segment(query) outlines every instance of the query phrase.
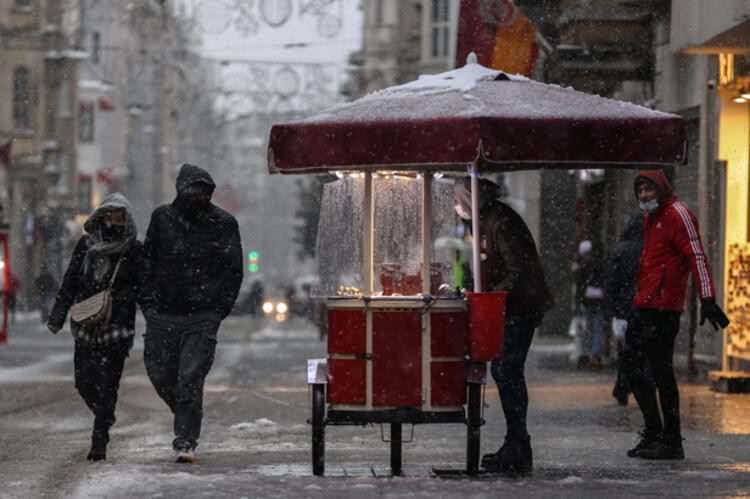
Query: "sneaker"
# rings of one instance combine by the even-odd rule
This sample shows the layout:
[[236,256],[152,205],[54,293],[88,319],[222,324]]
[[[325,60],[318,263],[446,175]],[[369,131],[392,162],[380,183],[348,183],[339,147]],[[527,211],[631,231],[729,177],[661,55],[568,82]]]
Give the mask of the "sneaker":
[[650,447],[656,443],[659,439],[659,434],[644,428],[643,432],[638,432],[641,438],[637,445],[633,448],[627,451],[627,456],[632,458],[639,457],[641,452],[645,449]]
[[176,463],[192,463],[196,462],[195,449],[188,447],[189,448],[180,449],[176,451]]
[[656,442],[638,452],[638,456],[645,459],[656,460],[660,459],[669,460],[680,460],[685,458],[684,451],[682,445],[682,439],[681,435],[671,436],[661,434]]

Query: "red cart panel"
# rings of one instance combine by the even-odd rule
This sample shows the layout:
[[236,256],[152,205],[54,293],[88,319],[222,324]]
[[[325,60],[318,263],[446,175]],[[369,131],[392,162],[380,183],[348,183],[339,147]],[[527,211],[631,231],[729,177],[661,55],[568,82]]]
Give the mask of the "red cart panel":
[[422,406],[421,386],[421,356],[422,312],[418,310],[378,310],[372,312],[373,358],[373,377],[372,394],[373,406]]
[[468,314],[464,311],[458,311],[442,312],[432,311],[430,316],[431,326],[431,353],[433,357],[464,357],[468,352]]
[[366,361],[363,359],[328,359],[328,382],[327,399],[329,403],[340,404],[365,404],[366,400]]
[[461,360],[459,361],[433,361],[431,364],[431,404],[434,406],[456,406],[463,405],[466,400],[466,361]]
[[347,354],[366,354],[366,318],[364,310],[329,309],[328,314],[328,353]]

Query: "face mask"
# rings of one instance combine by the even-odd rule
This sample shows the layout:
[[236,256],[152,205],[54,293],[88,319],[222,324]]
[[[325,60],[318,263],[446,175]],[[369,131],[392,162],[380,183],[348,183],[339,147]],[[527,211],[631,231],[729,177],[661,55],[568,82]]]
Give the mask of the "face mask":
[[458,215],[463,219],[466,220],[470,220],[471,218],[471,214],[465,210],[461,204],[455,204],[455,210]]
[[120,240],[124,237],[125,229],[125,225],[104,224],[102,228],[102,236],[105,241],[113,241]]
[[650,213],[657,209],[659,205],[657,199],[651,199],[653,200],[643,203],[645,202],[639,202],[639,205],[640,209],[648,213]]

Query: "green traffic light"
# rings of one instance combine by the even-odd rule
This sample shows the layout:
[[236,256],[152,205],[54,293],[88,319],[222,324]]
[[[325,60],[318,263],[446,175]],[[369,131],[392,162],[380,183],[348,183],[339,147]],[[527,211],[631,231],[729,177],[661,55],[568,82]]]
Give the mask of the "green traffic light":
[[260,267],[256,264],[250,264],[248,267],[249,272],[253,273],[258,272],[259,268]]
[[250,253],[249,251],[248,258],[251,260],[257,260],[259,255],[258,256],[258,252],[252,251]]

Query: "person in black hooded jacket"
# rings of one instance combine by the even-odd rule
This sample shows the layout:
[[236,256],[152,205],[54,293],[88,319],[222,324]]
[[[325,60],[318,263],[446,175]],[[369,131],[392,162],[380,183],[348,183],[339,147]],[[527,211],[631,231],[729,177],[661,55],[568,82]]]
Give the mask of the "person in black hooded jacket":
[[114,423],[119,384],[125,359],[133,345],[136,302],[143,308],[148,306],[148,284],[145,280],[147,264],[141,243],[135,240],[137,233],[129,201],[118,192],[106,196],[84,224],[85,234],[78,240],[48,320],[48,328],[55,334],[61,329],[71,306],[106,289],[116,269],[117,272],[112,287],[112,312],[110,321],[105,324],[84,326],[71,321],[71,331],[75,339],[74,360],[75,387],[95,417],[91,449],[86,459],[97,461],[106,459],[106,446],[109,440],[108,430]]
[[636,293],[638,264],[643,248],[643,225],[646,216],[642,213],[634,213],[629,218],[621,234],[620,241],[613,249],[607,261],[604,284],[604,316],[612,321],[612,327],[617,344],[618,363],[617,368],[617,377],[612,394],[621,405],[627,405],[630,390],[623,369],[623,360],[624,336],[627,319],[633,314],[633,300]]
[[175,201],[154,209],[144,243],[150,271],[149,280],[153,298],[152,306],[145,311],[147,326],[144,348],[144,359],[148,376],[157,392],[174,414],[174,433],[173,448],[177,454],[177,462],[194,462],[202,420],[202,402],[204,381],[213,363],[218,329],[221,322],[232,310],[242,279],[242,252],[238,225],[234,217],[210,202],[215,185],[208,172],[197,166],[183,163],[176,181],[177,195]]

